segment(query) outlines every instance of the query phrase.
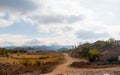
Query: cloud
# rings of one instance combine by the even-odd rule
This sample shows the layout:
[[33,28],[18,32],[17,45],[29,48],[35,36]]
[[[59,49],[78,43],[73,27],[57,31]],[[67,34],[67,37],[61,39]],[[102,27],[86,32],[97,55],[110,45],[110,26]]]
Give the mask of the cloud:
[[[31,45],[44,44],[46,45],[55,43],[63,45],[68,44],[70,45],[75,44],[87,39],[88,41],[92,39],[93,41],[96,39],[102,38],[113,37],[112,36],[119,39],[120,25],[120,20],[119,22],[120,16],[120,11],[118,7],[119,7],[120,1],[116,0],[99,0],[101,1],[93,0],[58,0],[60,1],[52,0],[0,0],[0,28],[3,31],[0,37],[2,43],[1,44],[5,41],[7,46],[8,44],[15,45],[23,45],[26,43]],[[15,35],[13,33],[12,35],[13,31],[19,35]],[[10,30],[8,30],[8,26],[10,27]],[[10,33],[6,35],[6,34],[7,32],[8,32]],[[6,32],[4,29],[5,29],[8,31]],[[20,26],[16,25],[20,24]],[[23,23],[24,21],[25,25]],[[14,29],[15,27],[15,32],[14,30]],[[36,33],[36,35],[33,34]]]
[[0,28],[3,27],[1,28],[5,27],[3,28],[10,26],[16,22],[22,19],[23,13],[25,17],[25,14],[27,14],[32,11],[36,9],[37,9],[37,4],[32,0],[0,0]]
[[32,0],[0,0],[0,10],[7,11],[7,12],[10,11],[14,12],[12,11],[19,12],[17,11],[24,13],[24,12],[33,11],[31,10],[36,9],[37,6],[36,5]]
[[32,19],[36,21],[41,24],[50,24],[53,23],[51,24],[59,23],[63,23],[64,21],[64,17],[62,16],[55,16],[51,15],[49,16],[41,16],[33,17]]
[[19,46],[23,45],[25,41],[29,40],[30,39],[25,36],[23,35],[19,35],[5,34],[0,34],[0,46]]
[[67,19],[68,24],[69,23],[73,23],[78,21],[82,21],[85,17],[82,15],[77,16],[73,15],[75,16],[69,16]]
[[64,32],[68,32],[73,30],[73,28],[67,25],[55,24],[57,25],[51,24],[47,25],[39,25],[39,29],[38,27],[39,32],[47,33],[51,32],[51,33]]
[[14,45],[14,43],[9,41],[0,40],[0,46],[10,46]]
[[31,19],[36,21],[40,24],[56,24],[56,23],[60,24],[58,23],[62,24],[66,22],[67,23],[73,23],[78,21],[82,21],[83,20],[83,16],[81,15],[77,16],[73,15],[69,16],[59,15],[50,14],[52,15],[48,15],[42,16],[41,15],[30,17]]
[[[113,0],[115,1],[111,0],[98,0],[100,1],[94,0],[84,0],[86,1],[82,0],[80,2],[80,4],[84,7],[90,9],[95,12],[97,18],[95,19],[98,20],[99,20],[103,22],[107,25],[109,26],[110,25],[120,25],[119,19],[120,19],[120,17],[118,16],[120,16],[119,12],[120,13],[119,7],[120,5],[119,6],[120,1],[118,0]],[[94,16],[95,18],[95,15]]]
[[13,25],[13,21],[9,20],[3,19],[0,18],[0,27],[7,27],[11,25],[12,23]]
[[38,46],[43,44],[43,42],[37,39],[31,39],[33,40],[26,41],[24,45],[31,46]]
[[58,32],[49,37],[45,39],[46,42],[45,43],[49,45],[53,44],[52,45],[54,44],[61,45],[74,45],[72,44],[79,42],[76,40],[78,40],[74,34],[69,32]]
[[83,40],[87,39],[85,40],[90,39],[96,39],[109,37],[109,34],[104,32],[102,33],[98,33],[91,31],[85,30],[81,30],[77,32],[76,33],[77,37],[81,39],[85,39]]
[[72,27],[66,26],[61,28],[63,32],[64,31],[70,31],[74,29],[70,28]]

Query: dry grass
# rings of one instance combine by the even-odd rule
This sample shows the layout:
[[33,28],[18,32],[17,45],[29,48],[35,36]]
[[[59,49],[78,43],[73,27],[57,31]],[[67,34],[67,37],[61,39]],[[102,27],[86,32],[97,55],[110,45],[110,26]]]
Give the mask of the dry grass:
[[[12,72],[13,72],[17,73],[14,75],[18,75],[18,73],[21,74],[21,73],[32,72],[37,71],[37,70],[41,73],[45,73],[53,71],[53,70],[56,66],[57,65],[61,63],[62,61],[63,63],[64,56],[62,54],[58,53],[53,53],[55,52],[47,53],[48,52],[41,54],[36,53],[38,54],[18,54],[20,55],[16,54],[12,54],[8,57],[0,57],[0,62],[6,64],[4,63],[8,63],[11,64],[7,66],[7,67],[3,65],[2,67],[0,64],[0,70],[1,68],[0,73],[0,75],[2,75],[3,72],[8,73],[6,74],[12,75]],[[12,71],[11,70],[12,68]]]
[[3,63],[11,63],[9,64],[15,63],[13,62],[19,63],[25,59],[26,61],[26,59],[34,63],[34,62],[38,61],[47,62],[55,62],[59,60],[63,60],[63,58],[62,54],[56,53],[46,53],[42,54],[41,55],[39,54],[18,54],[20,55],[16,54],[11,54],[10,57],[0,57],[0,61]]
[[63,56],[61,54],[57,53],[45,53],[43,54],[18,54],[20,55],[16,54],[11,54],[10,57],[0,57],[0,62],[3,63],[17,64],[20,64],[22,61],[27,59],[29,61],[34,64],[36,61],[41,61],[43,63],[52,62],[56,62],[60,60],[63,60]]
[[0,57],[0,63],[5,63],[14,64],[18,64],[19,62],[19,60],[11,58],[5,57]]

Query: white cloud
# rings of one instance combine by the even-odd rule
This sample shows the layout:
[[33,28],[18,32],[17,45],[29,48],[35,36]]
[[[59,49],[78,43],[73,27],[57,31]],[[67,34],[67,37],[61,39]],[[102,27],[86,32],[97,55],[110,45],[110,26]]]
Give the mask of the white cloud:
[[13,22],[8,20],[2,19],[0,19],[0,27],[7,27],[12,24],[13,24]]
[[46,44],[50,45],[51,44],[64,45],[72,45],[79,42],[77,40],[79,39],[76,39],[76,35],[72,34],[74,33],[66,32],[61,32],[54,34],[54,35],[47,38],[46,40]]
[[[93,33],[94,37],[97,36],[94,34],[99,34],[100,39],[101,38],[103,37],[101,33],[108,33],[109,36],[106,34],[103,35],[107,38],[112,37],[119,38],[120,29],[120,25],[119,18],[120,20],[120,15],[119,5],[120,1],[116,0],[99,0],[101,1],[95,0],[58,0],[60,1],[52,0],[29,0],[31,1],[25,0],[18,1],[12,0],[13,3],[7,4],[9,3],[6,3],[9,0],[4,0],[6,1],[1,1],[5,4],[0,5],[5,9],[3,9],[0,7],[0,16],[4,16],[5,10],[6,12],[5,8],[8,9],[9,9],[8,12],[10,17],[8,20],[1,18],[0,19],[0,27],[6,27],[11,25],[17,21],[20,22],[20,20],[24,20],[26,22],[36,26],[38,30],[38,32],[46,34],[46,33],[50,33],[50,36],[44,38],[38,37],[36,35],[37,40],[39,40],[37,44],[52,44],[56,43],[64,45],[67,44],[73,44],[81,42],[79,41],[84,41],[80,38],[77,38],[76,32],[83,30],[84,35],[89,36],[87,35]],[[15,35],[11,35],[7,34],[9,35],[0,35],[5,37],[7,37],[6,36],[11,38],[13,40],[6,40],[11,42],[13,41],[16,45],[18,42],[18,45],[23,44],[25,40],[28,40],[28,42],[31,43],[30,41],[35,38],[31,38],[24,36],[15,37],[17,36]],[[21,3],[16,7],[14,6],[16,6],[14,2],[19,2]],[[0,37],[1,41],[5,40],[4,38]],[[88,38],[86,39],[85,38],[84,36],[84,40],[90,40],[92,40]],[[20,39],[21,37],[21,41],[20,41],[16,39]],[[98,37],[97,37],[93,39],[98,39]],[[89,32],[85,33],[87,32],[85,31],[91,31]],[[32,40],[32,43],[35,43]],[[37,4],[37,8],[36,6],[35,4]],[[30,2],[33,1],[33,3]],[[23,5],[23,6],[20,5],[24,4]]]
[[23,43],[29,39],[30,38],[25,37],[27,36],[22,35],[18,35],[6,34],[0,34],[0,46],[8,46],[12,45],[19,46],[25,44]]
[[27,41],[26,41],[24,45],[29,46],[35,46],[44,45],[44,42],[39,40],[40,39],[32,39]]
[[97,33],[92,31],[85,30],[81,30],[76,33],[76,34],[78,38],[86,40],[87,39],[94,39],[98,38],[96,39],[103,38],[109,37],[109,34],[105,32],[101,33],[102,32]]
[[[16,22],[17,21],[21,20],[23,15],[24,17],[26,13],[27,14],[31,11],[37,9],[37,5],[38,7],[37,3],[36,3],[32,0],[20,0],[18,1],[14,0],[8,1],[10,0],[0,0],[0,29],[2,27],[6,27],[10,26]],[[3,17],[7,17],[6,14],[7,13],[9,17],[9,19],[8,19],[4,18],[6,19],[2,18]]]

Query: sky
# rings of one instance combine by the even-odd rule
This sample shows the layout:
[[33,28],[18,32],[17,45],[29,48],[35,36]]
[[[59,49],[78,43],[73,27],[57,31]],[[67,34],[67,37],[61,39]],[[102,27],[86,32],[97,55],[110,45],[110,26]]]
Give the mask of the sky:
[[31,46],[40,45],[73,45],[78,44],[81,42],[87,42],[85,41],[93,42],[97,40],[106,40],[111,37],[118,39],[120,38],[120,11],[120,0],[0,0],[0,46],[20,46],[27,45]]

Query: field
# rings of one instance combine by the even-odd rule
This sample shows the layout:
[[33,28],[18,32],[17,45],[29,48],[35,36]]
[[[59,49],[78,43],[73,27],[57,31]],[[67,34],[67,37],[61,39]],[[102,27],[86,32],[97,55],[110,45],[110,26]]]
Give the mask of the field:
[[0,75],[8,75],[6,74],[12,75],[12,72],[16,73],[13,75],[16,75],[29,72],[39,71],[40,73],[44,73],[51,72],[56,66],[57,65],[63,62],[64,60],[64,58],[62,54],[61,53],[51,52],[43,52],[45,53],[30,54],[24,53],[16,54],[18,53],[14,54],[10,54],[9,57],[0,57],[0,64],[1,62],[0,67]]

